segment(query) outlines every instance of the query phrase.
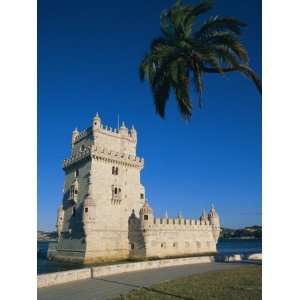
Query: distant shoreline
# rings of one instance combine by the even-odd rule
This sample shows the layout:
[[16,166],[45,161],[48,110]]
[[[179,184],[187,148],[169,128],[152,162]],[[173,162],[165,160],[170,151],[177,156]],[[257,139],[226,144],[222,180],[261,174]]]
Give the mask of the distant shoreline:
[[220,237],[219,240],[262,240],[262,238],[260,237],[250,237],[246,236],[244,237]]

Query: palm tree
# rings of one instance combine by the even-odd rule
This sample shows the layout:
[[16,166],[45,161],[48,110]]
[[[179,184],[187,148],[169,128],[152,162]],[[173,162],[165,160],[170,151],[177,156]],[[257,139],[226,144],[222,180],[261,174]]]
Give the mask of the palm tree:
[[201,3],[197,5],[185,5],[179,0],[168,10],[161,13],[160,20],[160,28],[163,35],[153,40],[150,47],[150,51],[143,59],[140,65],[140,77],[142,81],[148,80],[152,91],[156,110],[159,115],[164,119],[166,103],[172,89],[175,93],[180,112],[183,118],[189,120],[192,114],[192,103],[190,99],[189,91],[191,80],[198,95],[198,102],[201,107],[202,104],[201,95],[203,91],[203,75],[206,73],[213,73],[222,74],[237,71],[243,74],[248,78],[253,81],[260,93],[262,89],[261,85],[261,81],[254,71],[248,65],[249,60],[247,51],[240,41],[241,27],[245,26],[244,23],[232,17],[223,17],[219,16],[211,17],[203,23],[199,29],[195,24],[198,16],[212,8],[213,4],[213,0],[205,0]]

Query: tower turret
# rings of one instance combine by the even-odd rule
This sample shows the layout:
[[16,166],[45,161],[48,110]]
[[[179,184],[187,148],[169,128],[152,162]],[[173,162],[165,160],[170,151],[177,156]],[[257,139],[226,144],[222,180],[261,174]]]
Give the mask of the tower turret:
[[77,128],[75,128],[72,133],[72,150],[76,139],[79,134],[79,130],[78,132]]
[[216,211],[216,210],[213,205],[212,205],[211,209],[208,215],[208,218],[211,224],[212,225],[216,227],[220,227],[220,222],[219,217]]
[[133,125],[132,126],[130,130],[130,135],[134,141],[137,141],[137,133]]
[[200,224],[203,225],[208,225],[209,223],[209,222],[205,209],[203,209],[202,214],[200,217]]
[[98,129],[99,129],[101,124],[101,120],[99,116],[98,111],[93,119],[93,124],[92,126],[93,130]]
[[95,199],[91,196],[91,189],[92,189],[90,176],[89,175],[88,182],[88,193],[84,201],[83,206],[83,214],[82,219],[84,226],[84,231],[86,236],[91,232],[93,228],[96,221],[96,203]]
[[212,226],[213,230],[213,234],[215,241],[217,241],[219,237],[221,229],[220,228],[220,222],[219,217],[213,205],[212,205],[211,209],[208,215],[208,219],[210,223]]
[[121,127],[119,129],[119,133],[124,136],[127,136],[128,134],[128,129],[125,124],[123,120]]
[[63,205],[60,205],[60,206],[57,213],[57,221],[56,225],[57,233],[58,238],[60,238],[62,230],[63,230],[64,214],[64,212]]
[[153,220],[153,211],[151,207],[149,206],[147,201],[145,201],[144,204],[140,210],[139,215],[140,213],[140,219],[142,228],[144,228],[150,221],[152,224]]

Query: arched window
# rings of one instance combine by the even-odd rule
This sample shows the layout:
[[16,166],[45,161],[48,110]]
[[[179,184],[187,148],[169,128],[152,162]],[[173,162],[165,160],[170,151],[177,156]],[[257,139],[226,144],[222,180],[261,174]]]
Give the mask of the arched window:
[[118,167],[113,166],[112,169],[112,174],[114,175],[118,175]]
[[88,211],[88,207],[85,207],[85,213],[89,212]]
[[144,220],[148,220],[148,215],[144,215]]
[[79,175],[79,170],[77,168],[75,172],[75,177],[78,177]]
[[161,248],[166,248],[166,243],[164,242],[165,243],[161,243]]
[[131,248],[133,251],[134,247],[134,243],[131,243]]
[[76,210],[75,206],[73,206],[72,211],[72,216],[75,216],[76,214]]
[[116,187],[114,190],[115,195],[116,194],[118,193],[118,189]]

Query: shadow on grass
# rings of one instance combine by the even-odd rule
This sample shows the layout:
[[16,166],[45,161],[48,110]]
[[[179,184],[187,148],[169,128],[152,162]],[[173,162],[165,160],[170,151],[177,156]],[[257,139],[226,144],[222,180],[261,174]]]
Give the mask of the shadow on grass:
[[138,285],[131,284],[123,282],[111,280],[109,280],[101,278],[93,278],[94,280],[98,280],[106,282],[130,287],[135,288],[143,289],[147,291],[156,293],[164,295],[169,296],[180,299],[187,300],[197,300],[196,298],[192,298],[173,294],[147,287]]

